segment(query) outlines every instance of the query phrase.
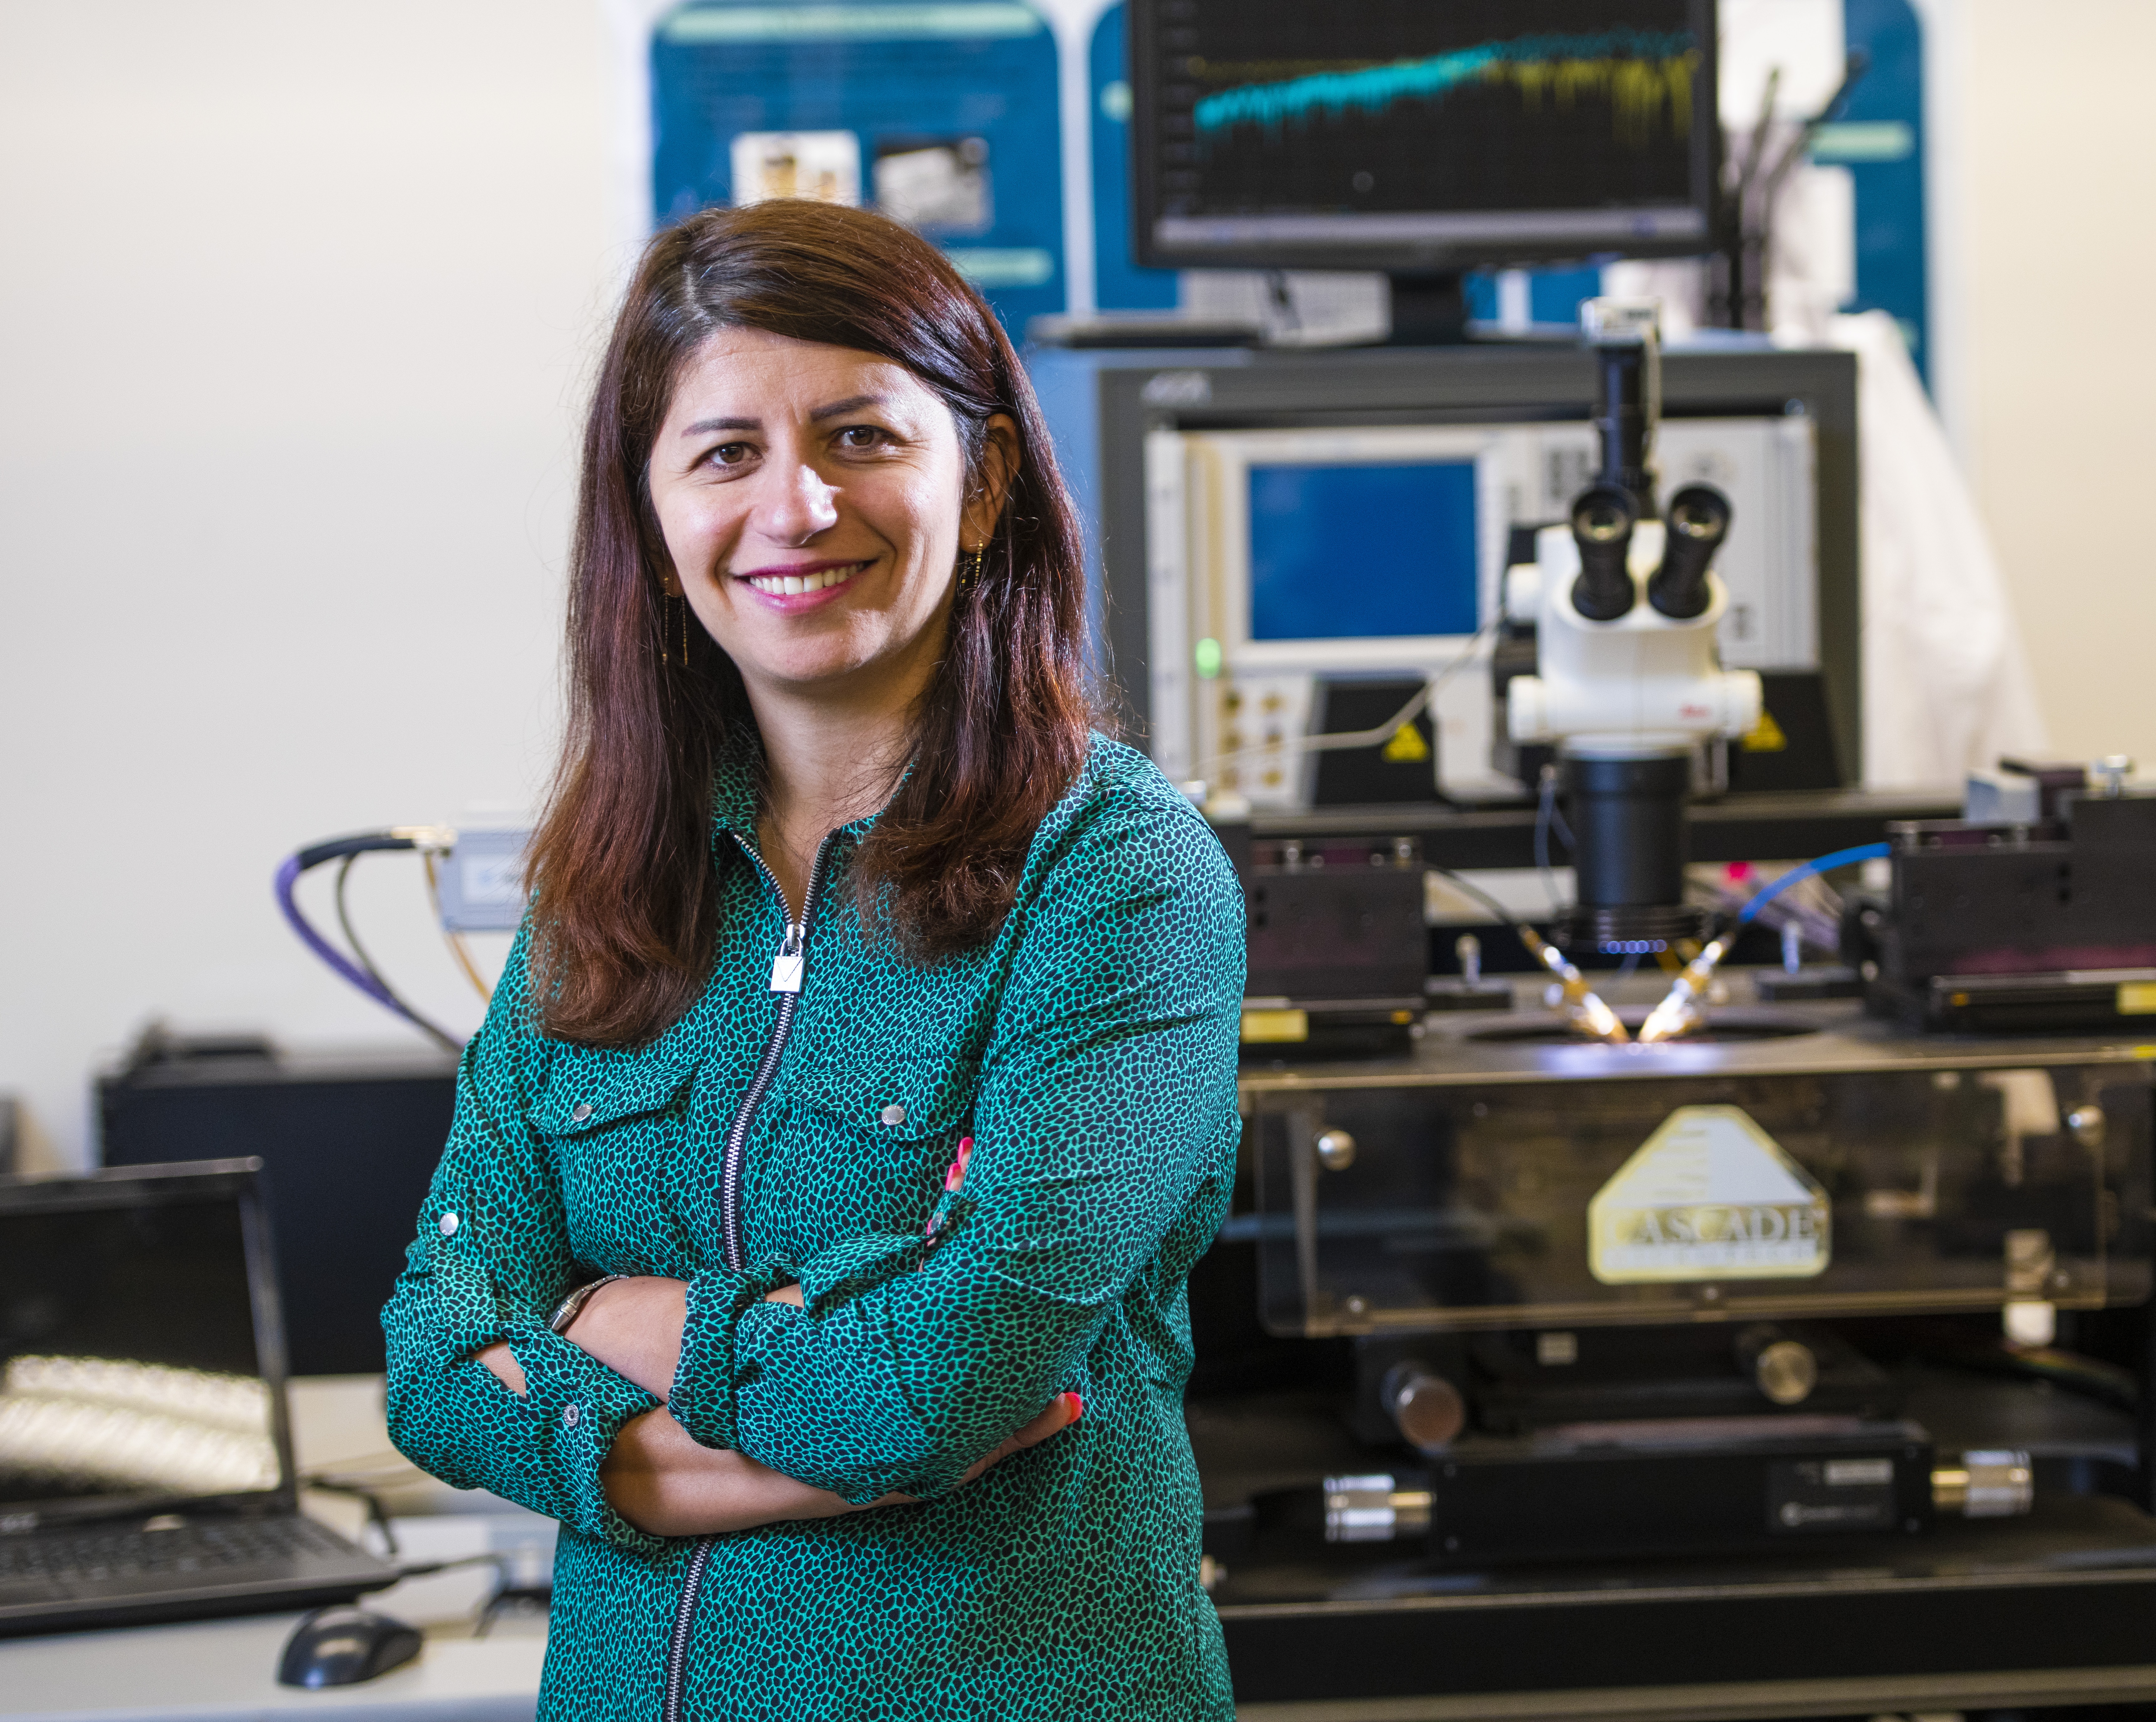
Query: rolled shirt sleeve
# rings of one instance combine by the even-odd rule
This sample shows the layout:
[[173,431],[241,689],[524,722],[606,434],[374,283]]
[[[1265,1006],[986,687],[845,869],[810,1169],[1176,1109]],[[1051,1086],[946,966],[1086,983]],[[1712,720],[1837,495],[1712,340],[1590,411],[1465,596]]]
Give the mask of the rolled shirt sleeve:
[[[526,1026],[526,934],[520,935],[482,1029],[463,1053],[452,1129],[382,1323],[388,1344],[388,1424],[398,1449],[428,1471],[457,1487],[484,1489],[617,1545],[654,1552],[666,1545],[624,1521],[606,1502],[598,1471],[620,1426],[660,1402],[547,1328],[550,1314],[579,1276],[567,1237],[560,1190],[526,1115],[543,1084],[551,1048]],[[525,1394],[512,1394],[473,1354],[505,1340],[525,1374]]]
[[[1194,1256],[1224,1210],[1238,1135],[1235,1061],[1244,971],[1245,918],[1240,889],[1218,843],[1196,812],[1163,787],[1153,800],[1101,803],[1064,833],[1014,917],[1012,967],[975,1099],[973,1153],[963,1189],[940,1202],[931,1235],[857,1238],[798,1267],[767,1263],[750,1277],[703,1274],[692,1282],[680,1367],[669,1400],[674,1415],[705,1445],[733,1448],[783,1473],[863,1503],[894,1490],[928,1498],[957,1487],[968,1468],[1084,1377],[1084,1360],[1173,1233],[1197,1227]],[[763,1302],[763,1291],[798,1276],[803,1306]]]

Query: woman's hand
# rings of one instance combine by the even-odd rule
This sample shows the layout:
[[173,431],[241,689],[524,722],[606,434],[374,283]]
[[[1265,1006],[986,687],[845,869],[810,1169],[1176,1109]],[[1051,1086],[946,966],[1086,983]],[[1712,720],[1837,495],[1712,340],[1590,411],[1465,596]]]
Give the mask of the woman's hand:
[[657,1276],[634,1276],[604,1284],[588,1299],[563,1334],[578,1348],[661,1400],[670,1394],[678,1366],[686,1312],[686,1281]]
[[[913,1504],[914,1497],[894,1494],[861,1505],[773,1471],[739,1453],[701,1448],[662,1408],[641,1414],[622,1426],[601,1466],[601,1482],[609,1503],[629,1523],[653,1535],[680,1537],[730,1533],[787,1521],[825,1519],[878,1507]],[[967,1470],[968,1483],[1014,1453],[1040,1443],[1077,1420],[1083,1408],[1079,1395],[1064,1392],[1031,1422]]]
[[[685,1313],[686,1282],[654,1276],[637,1276],[609,1282],[589,1296],[562,1335],[586,1353],[657,1397],[668,1396],[678,1364]],[[506,1343],[496,1341],[473,1355],[511,1391],[521,1397],[526,1390],[523,1372]]]

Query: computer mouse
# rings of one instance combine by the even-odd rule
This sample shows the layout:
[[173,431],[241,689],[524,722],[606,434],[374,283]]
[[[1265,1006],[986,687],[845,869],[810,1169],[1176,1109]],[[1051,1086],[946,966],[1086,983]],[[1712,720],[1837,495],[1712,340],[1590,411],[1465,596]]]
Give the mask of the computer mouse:
[[424,1643],[418,1631],[396,1619],[352,1606],[341,1605],[316,1609],[301,1618],[285,1644],[278,1668],[278,1681],[289,1686],[314,1689],[368,1681],[416,1658]]

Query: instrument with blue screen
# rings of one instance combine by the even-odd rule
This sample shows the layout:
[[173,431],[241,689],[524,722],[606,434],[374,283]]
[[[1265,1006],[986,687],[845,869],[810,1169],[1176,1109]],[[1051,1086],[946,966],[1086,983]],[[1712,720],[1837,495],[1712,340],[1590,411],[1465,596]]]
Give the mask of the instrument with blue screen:
[[[1289,429],[1155,430],[1147,440],[1147,674],[1153,755],[1169,775],[1262,811],[1290,812],[1311,805],[1317,784],[1312,733],[1341,728],[1325,720],[1323,690],[1344,682],[1422,679],[1431,690],[1428,797],[1478,802],[1517,797],[1522,786],[1492,765],[1492,690],[1488,644],[1502,609],[1502,584],[1514,531],[1563,519],[1597,466],[1596,431],[1587,422],[1558,421]],[[1722,663],[1767,674],[1820,669],[1815,427],[1807,415],[1676,418],[1662,424],[1656,444],[1661,482],[1670,491],[1707,481],[1732,499],[1735,519],[1716,563],[1729,597],[1716,638]]]

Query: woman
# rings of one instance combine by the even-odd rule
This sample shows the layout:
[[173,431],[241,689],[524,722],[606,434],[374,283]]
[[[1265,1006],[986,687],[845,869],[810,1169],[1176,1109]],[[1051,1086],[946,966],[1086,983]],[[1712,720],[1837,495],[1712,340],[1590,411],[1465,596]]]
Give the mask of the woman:
[[1029,387],[993,316],[932,247],[875,215],[790,201],[702,214],[657,237],[644,258],[605,356],[587,428],[572,577],[570,735],[533,857],[534,908],[461,1074],[454,1128],[386,1319],[392,1428],[403,1451],[448,1482],[491,1489],[562,1520],[542,1714],[565,1718],[1225,1718],[1232,1714],[1217,1622],[1199,1583],[1199,1494],[1179,1407],[1190,1360],[1184,1281],[1227,1206],[1237,1132],[1233,1059],[1243,967],[1240,892],[1205,824],[1139,755],[1088,732],[1081,669],[1084,581],[1073,519]]

